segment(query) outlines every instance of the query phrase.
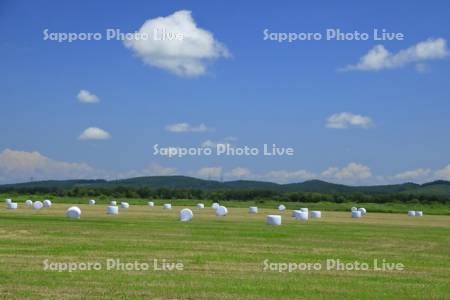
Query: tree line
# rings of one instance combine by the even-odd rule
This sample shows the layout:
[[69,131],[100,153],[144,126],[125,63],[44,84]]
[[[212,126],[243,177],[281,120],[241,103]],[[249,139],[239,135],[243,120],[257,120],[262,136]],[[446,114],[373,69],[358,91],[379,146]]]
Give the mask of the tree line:
[[166,199],[192,199],[221,201],[225,200],[244,201],[263,201],[268,200],[298,202],[326,202],[343,203],[347,202],[376,203],[399,202],[436,203],[446,203],[450,204],[450,196],[426,195],[419,195],[400,193],[373,194],[357,192],[352,193],[334,192],[283,192],[271,190],[259,190],[255,189],[243,190],[228,189],[222,190],[182,189],[175,189],[161,188],[153,189],[146,187],[136,187],[118,186],[113,188],[89,187],[75,187],[69,188],[47,187],[6,187],[0,188],[0,193],[4,194],[15,195],[25,194],[28,195],[52,195],[56,197],[84,197],[115,198]]

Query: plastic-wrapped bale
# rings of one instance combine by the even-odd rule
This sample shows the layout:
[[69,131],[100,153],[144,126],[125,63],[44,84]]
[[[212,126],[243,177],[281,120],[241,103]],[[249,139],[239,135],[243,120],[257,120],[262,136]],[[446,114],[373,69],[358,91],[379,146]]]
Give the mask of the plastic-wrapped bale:
[[418,217],[422,217],[423,216],[423,212],[421,211],[415,211],[415,216]]
[[352,207],[351,209],[352,213],[353,211],[357,211],[359,209],[356,207]]
[[121,202],[121,203],[120,207],[125,209],[129,208],[129,203],[125,202]]
[[279,215],[267,215],[266,220],[267,224],[272,225],[278,226],[282,224],[282,217]]
[[31,207],[33,205],[33,201],[31,200],[26,200],[25,203],[26,208],[27,207]]
[[111,201],[110,204],[112,206],[116,206],[117,204],[117,202],[115,201]]
[[213,203],[211,206],[211,208],[215,209],[215,210],[219,208],[220,204],[218,203]]
[[219,216],[226,216],[228,212],[227,208],[224,206],[219,206],[216,210],[216,215]]
[[150,201],[148,203],[149,208],[150,207],[154,207],[154,202]]
[[416,211],[408,211],[408,216],[412,217],[416,216]]
[[7,208],[10,209],[16,209],[18,208],[18,204],[14,202],[11,202],[7,204]]
[[357,210],[356,211],[352,211],[351,213],[351,217],[354,218],[361,218],[362,214],[361,215],[361,211]]
[[52,206],[52,202],[49,200],[47,199],[43,201],[43,206],[46,208],[50,208]]
[[366,215],[367,213],[366,209],[364,208],[360,208],[357,210],[361,212],[361,215]]
[[79,207],[73,206],[66,211],[66,215],[68,218],[75,219],[79,219],[81,216],[81,211]]
[[295,218],[299,220],[307,221],[308,219],[308,212],[302,211],[298,211],[298,213],[296,213]]
[[12,202],[12,199],[8,198],[6,199],[5,200],[5,204],[7,205]]
[[33,208],[38,210],[42,208],[43,207],[43,203],[40,201],[35,201],[33,204]]
[[181,210],[179,214],[180,221],[191,221],[193,217],[193,213],[190,209],[186,208],[185,208]]
[[258,208],[256,207],[249,207],[249,208],[248,212],[252,214],[254,214],[258,213]]
[[197,208],[202,209],[204,208],[204,204],[202,203],[198,203],[196,206]]
[[107,207],[107,214],[114,215],[118,215],[119,213],[119,208],[120,207],[111,205]]
[[286,209],[285,205],[282,204],[278,206],[278,210],[281,211],[285,211]]
[[90,200],[89,201],[89,205],[95,205],[96,203],[97,202],[93,199],[92,199]]
[[293,210],[292,213],[292,217],[296,218],[302,211],[300,210]]
[[321,218],[321,211],[311,211],[311,218]]
[[163,208],[166,209],[172,209],[172,205],[169,203],[167,203],[163,205]]

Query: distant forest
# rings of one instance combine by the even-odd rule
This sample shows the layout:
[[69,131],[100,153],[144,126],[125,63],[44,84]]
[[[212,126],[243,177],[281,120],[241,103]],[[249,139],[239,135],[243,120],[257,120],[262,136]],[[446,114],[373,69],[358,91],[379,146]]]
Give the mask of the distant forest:
[[130,186],[100,187],[94,187],[90,186],[84,187],[33,187],[1,186],[0,193],[12,196],[17,195],[52,195],[58,197],[89,197],[113,199],[128,198],[155,199],[189,199],[210,200],[263,201],[267,200],[301,202],[327,202],[342,203],[347,202],[376,203],[399,202],[424,203],[446,203],[450,204],[450,197],[446,195],[422,194],[412,194],[398,192],[390,193],[339,192],[290,192],[274,190],[254,189],[225,189],[221,190],[164,188],[134,187]]

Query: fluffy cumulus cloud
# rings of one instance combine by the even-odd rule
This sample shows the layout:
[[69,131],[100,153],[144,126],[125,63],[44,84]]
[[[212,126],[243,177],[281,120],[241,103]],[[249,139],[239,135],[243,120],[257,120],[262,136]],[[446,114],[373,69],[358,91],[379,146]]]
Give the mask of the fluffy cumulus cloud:
[[450,164],[441,169],[436,171],[435,174],[435,175],[437,179],[450,180]]
[[406,180],[415,180],[424,178],[430,175],[431,171],[430,169],[418,168],[419,169],[405,171],[395,175],[394,177],[395,179]]
[[312,179],[316,176],[315,174],[309,171],[305,170],[297,170],[293,171],[285,170],[273,170],[264,175],[263,178],[264,178],[268,180],[272,180],[278,182],[287,182],[300,181]]
[[[229,56],[229,52],[225,46],[216,39],[212,33],[202,28],[198,27],[190,12],[186,10],[182,10],[165,17],[159,17],[147,20],[133,37],[124,42],[125,46],[130,49],[147,64],[156,67],[166,70],[181,76],[198,76],[204,74],[207,69],[207,63],[217,58]],[[167,38],[170,33],[174,38],[171,39]],[[167,36],[162,36],[164,31]],[[147,36],[149,38],[138,38]]]
[[171,124],[166,126],[166,130],[170,132],[176,133],[195,132],[203,132],[212,131],[212,129],[207,127],[205,124],[193,125],[183,122],[184,123],[179,123]]
[[244,167],[236,167],[231,170],[226,174],[228,177],[239,178],[247,177],[251,175],[251,173],[249,169]]
[[442,59],[450,55],[445,39],[441,38],[435,39],[428,39],[406,49],[401,50],[396,53],[391,53],[382,45],[377,45],[361,58],[357,64],[347,66],[342,70],[376,71],[386,69],[392,69],[401,67],[411,63],[419,63],[431,60]]
[[31,177],[37,180],[60,179],[71,179],[96,178],[106,175],[97,171],[86,163],[72,163],[54,160],[47,157],[37,152],[18,151],[9,149],[5,149],[0,154],[0,178],[2,178],[3,183],[8,182],[28,181]]
[[100,101],[100,100],[96,95],[92,93],[87,90],[81,89],[77,96],[77,97],[80,102],[87,103],[96,103]]
[[111,138],[111,134],[106,131],[100,128],[94,127],[89,127],[83,131],[79,137],[80,140],[105,140]]
[[353,162],[342,168],[331,167],[321,173],[322,177],[342,181],[357,181],[370,178],[372,175],[370,168],[364,165]]
[[216,179],[220,178],[222,174],[222,167],[203,167],[197,171],[195,175],[199,177],[207,178]]
[[7,183],[22,182],[29,181],[31,177],[35,180],[51,180],[80,179],[91,179],[96,178],[109,180],[145,176],[166,176],[179,174],[176,168],[162,166],[155,162],[139,170],[132,170],[123,172],[109,171],[97,169],[85,163],[75,163],[55,160],[47,157],[36,151],[32,152],[5,149],[0,154],[0,184]]
[[352,113],[348,112],[342,112],[334,114],[327,118],[326,123],[326,128],[343,129],[347,129],[345,128],[353,127],[368,128],[374,124],[371,118],[367,116]]

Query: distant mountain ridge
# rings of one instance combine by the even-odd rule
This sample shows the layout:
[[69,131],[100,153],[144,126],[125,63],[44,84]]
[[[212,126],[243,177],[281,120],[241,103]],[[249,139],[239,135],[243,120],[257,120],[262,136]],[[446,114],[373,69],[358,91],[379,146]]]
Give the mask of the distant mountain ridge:
[[139,177],[109,181],[100,179],[96,180],[51,180],[11,184],[0,185],[0,189],[23,188],[58,188],[91,187],[112,188],[121,186],[138,188],[143,187],[154,189],[162,188],[173,189],[229,190],[270,190],[282,192],[310,192],[333,193],[366,193],[370,194],[387,193],[394,193],[427,194],[450,196],[450,181],[439,180],[423,184],[408,183],[388,185],[366,186],[353,186],[331,183],[320,180],[310,180],[299,183],[281,184],[270,182],[261,181],[243,180],[229,181],[223,182],[212,180],[208,180],[185,176],[150,176],[146,177]]

